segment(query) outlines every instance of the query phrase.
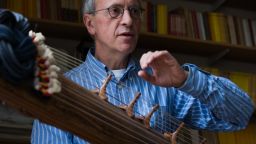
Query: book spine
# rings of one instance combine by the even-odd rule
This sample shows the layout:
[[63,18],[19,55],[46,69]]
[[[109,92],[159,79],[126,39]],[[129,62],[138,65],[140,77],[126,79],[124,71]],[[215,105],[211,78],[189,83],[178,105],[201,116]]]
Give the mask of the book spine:
[[197,12],[196,15],[197,13],[197,19],[199,34],[199,38],[202,40],[206,40],[206,37],[204,24],[203,17],[201,12]]
[[252,20],[251,24],[252,22],[252,32],[254,37],[253,38],[254,43],[255,45],[253,46],[256,46],[256,20]]
[[148,30],[148,5],[147,7],[148,3],[146,0],[142,0],[141,3],[142,1],[142,8],[146,11],[144,11],[142,19],[141,32],[147,32]]
[[222,41],[220,29],[220,26],[218,13],[216,13],[210,12],[209,15],[209,21],[210,27],[211,37],[213,41],[220,42]]
[[160,34],[168,34],[167,20],[168,14],[168,9],[166,4],[157,4],[157,12],[156,10],[157,14],[157,33]]
[[237,34],[235,30],[234,20],[233,16],[229,16],[231,15],[227,16],[227,21],[229,32],[229,37],[231,44],[235,44],[234,45],[238,44],[237,41]]
[[250,32],[249,24],[248,23],[248,19],[244,18],[242,19],[243,31],[244,29],[243,33],[244,32],[245,45],[251,47],[252,45],[251,37]]
[[209,20],[208,13],[206,12],[204,12],[203,15],[204,26],[206,38],[206,40],[211,40],[212,38],[211,39],[211,34]]

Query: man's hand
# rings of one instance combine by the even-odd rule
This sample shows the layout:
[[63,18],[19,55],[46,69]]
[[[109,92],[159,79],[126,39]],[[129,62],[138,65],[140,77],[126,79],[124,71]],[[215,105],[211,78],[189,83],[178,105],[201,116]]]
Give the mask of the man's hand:
[[[142,56],[140,60],[140,64],[142,69],[138,73],[139,76],[153,84],[165,87],[179,87],[184,83],[187,78],[188,72],[181,68],[180,64],[177,61],[168,51],[156,51],[154,52],[148,52],[142,55]],[[152,68],[153,72],[152,76],[149,74],[144,70],[148,67]]]

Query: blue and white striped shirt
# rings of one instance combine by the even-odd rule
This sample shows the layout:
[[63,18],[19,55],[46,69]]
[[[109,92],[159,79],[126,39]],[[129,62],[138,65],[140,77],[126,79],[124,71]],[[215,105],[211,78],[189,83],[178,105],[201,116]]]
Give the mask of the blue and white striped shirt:
[[[117,105],[128,104],[133,98],[137,92],[141,92],[141,96],[134,108],[137,115],[146,115],[156,103],[160,105],[161,110],[195,128],[200,129],[205,129],[215,131],[228,131],[237,130],[245,128],[254,110],[253,104],[248,95],[241,90],[233,83],[227,79],[215,76],[208,73],[191,64],[186,64],[182,67],[190,72],[185,83],[181,87],[177,88],[171,87],[167,88],[154,85],[144,80],[140,77],[137,74],[140,69],[139,63],[131,58],[125,73],[118,82],[111,71],[93,56],[89,50],[86,61],[79,66],[68,72],[66,76],[75,82],[84,87],[92,90],[100,87],[109,73],[113,75],[111,80],[107,86],[107,93],[109,102]],[[88,142],[76,136],[69,132],[61,130],[52,126],[43,123],[36,119],[33,126],[31,144],[84,144]],[[164,129],[163,123],[154,122],[155,118],[151,118],[151,126],[158,125]]]

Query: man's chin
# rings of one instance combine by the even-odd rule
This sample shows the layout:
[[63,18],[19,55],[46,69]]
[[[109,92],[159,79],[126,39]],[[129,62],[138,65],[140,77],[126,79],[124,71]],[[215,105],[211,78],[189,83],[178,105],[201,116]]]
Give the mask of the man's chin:
[[119,48],[120,50],[120,51],[124,52],[128,54],[128,53],[132,53],[134,51],[135,47],[134,45],[122,44],[122,46],[121,44]]

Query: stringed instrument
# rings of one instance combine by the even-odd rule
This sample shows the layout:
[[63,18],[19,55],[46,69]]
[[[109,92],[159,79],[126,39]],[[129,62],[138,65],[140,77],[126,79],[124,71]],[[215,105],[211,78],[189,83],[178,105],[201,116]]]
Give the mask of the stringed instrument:
[[[130,144],[131,143],[163,144],[178,143],[182,144],[197,143],[205,143],[206,139],[198,135],[193,136],[190,132],[191,130],[185,126],[185,124],[177,120],[167,113],[163,113],[169,120],[163,124],[170,125],[174,125],[173,129],[162,132],[159,127],[150,127],[149,121],[152,115],[162,108],[158,106],[153,107],[151,112],[142,118],[138,118],[134,117],[133,106],[139,98],[140,94],[138,93],[129,105],[123,104],[123,106],[115,106],[107,101],[106,85],[112,78],[107,76],[106,80],[100,88],[95,92],[86,89],[69,80],[61,75],[66,71],[62,71],[58,73],[58,80],[61,84],[61,90],[59,89],[53,92],[52,90],[46,89],[44,85],[36,86],[33,89],[32,85],[35,81],[34,77],[29,77],[21,84],[13,84],[0,77],[0,101],[3,101],[7,105],[12,107],[27,115],[34,117],[48,124],[53,125],[61,129],[69,131],[80,137],[85,139],[92,143],[100,144],[105,143],[117,144],[124,143]],[[48,50],[42,51],[38,49],[38,44],[36,44],[39,52],[43,56],[47,52],[51,51],[55,58],[56,64],[60,66],[69,69],[80,64],[81,61],[66,54],[56,49],[50,47],[42,43],[39,44],[44,46]],[[36,59],[38,65],[46,62],[41,59]],[[41,69],[45,70],[45,66],[40,66]],[[45,79],[41,77],[40,79]]]

